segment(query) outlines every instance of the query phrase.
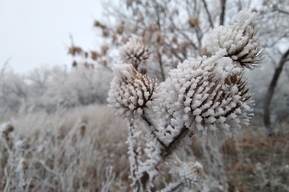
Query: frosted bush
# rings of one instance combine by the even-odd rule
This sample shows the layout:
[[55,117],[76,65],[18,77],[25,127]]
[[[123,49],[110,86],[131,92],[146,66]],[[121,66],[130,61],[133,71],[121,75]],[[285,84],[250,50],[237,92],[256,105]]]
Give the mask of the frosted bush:
[[3,115],[32,112],[43,110],[50,112],[54,112],[60,109],[66,109],[77,106],[84,105],[88,105],[94,103],[106,103],[107,94],[109,89],[109,83],[112,78],[112,71],[101,66],[93,68],[86,68],[85,65],[80,65],[76,68],[72,68],[71,70],[61,67],[55,67],[51,69],[45,68],[39,68],[25,75],[14,74],[13,71],[7,70],[3,67],[0,79],[0,106],[1,104],[0,114]]
[[[151,78],[138,72],[138,66],[147,56],[150,51],[139,41],[131,40],[122,48],[121,55],[124,63],[113,66],[114,78],[111,83],[108,100],[110,107],[121,117],[129,119],[129,128],[130,132],[128,140],[131,170],[132,185],[135,191],[151,191],[154,187],[153,180],[158,174],[158,167],[161,162],[173,157],[174,153],[181,147],[187,147],[190,143],[190,136],[195,135],[209,138],[226,139],[236,134],[242,125],[248,125],[253,114],[252,109],[254,102],[251,97],[244,73],[245,68],[253,69],[264,57],[255,36],[258,27],[254,13],[241,11],[238,16],[237,22],[230,26],[221,26],[212,31],[208,38],[205,48],[212,55],[209,57],[205,56],[194,59],[189,59],[179,63],[176,69],[171,70],[167,79],[158,86],[154,84]],[[202,165],[182,162],[177,169],[178,181],[163,190],[172,191],[182,186],[200,190],[202,188],[201,179],[196,179],[194,170],[202,170]],[[147,127],[146,145],[142,150],[136,139],[141,133],[134,128],[134,122],[137,118],[144,121]],[[139,154],[145,154],[144,160]]]
[[121,48],[120,53],[120,55],[122,59],[125,63],[128,63],[133,65],[135,69],[143,73],[145,73],[145,71],[142,71],[145,69],[143,65],[145,64],[147,59],[149,58],[150,52],[149,48],[139,39],[137,38],[132,38]]

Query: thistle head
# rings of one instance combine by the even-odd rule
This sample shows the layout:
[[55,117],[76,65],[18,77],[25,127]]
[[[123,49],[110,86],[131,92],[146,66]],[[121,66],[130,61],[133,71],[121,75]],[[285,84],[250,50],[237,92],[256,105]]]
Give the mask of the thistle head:
[[227,52],[223,55],[229,57],[234,61],[234,63],[247,68],[251,69],[255,67],[263,58],[263,52],[259,44],[256,39],[256,34],[258,30],[259,26],[257,22],[255,17],[257,16],[253,13],[246,11],[242,11],[238,14],[236,22],[230,26],[221,26],[214,29],[210,34],[207,39],[205,47],[207,51],[213,55],[217,53],[221,49],[223,49]]
[[133,65],[135,69],[139,71],[140,72],[145,73],[143,69],[145,68],[142,65],[146,63],[147,59],[149,58],[150,52],[149,48],[143,43],[143,41],[137,38],[131,38],[121,49],[120,54],[121,58],[124,63],[128,63]]
[[115,65],[113,69],[114,74],[114,78],[111,83],[111,87],[108,96],[108,102],[110,107],[113,108],[116,114],[122,117],[129,118],[136,118],[144,114],[151,104],[151,103],[155,89],[155,83],[146,75],[142,74],[135,69],[132,64],[123,64],[119,65]]
[[[158,102],[163,110],[161,112],[163,116],[167,117],[163,123],[167,124],[177,132],[183,127],[189,128],[195,134],[203,135],[212,134],[219,138],[228,138],[238,131],[242,124],[247,125],[252,115],[252,107],[253,101],[250,99],[251,95],[248,91],[248,86],[243,76],[243,68],[234,67],[233,61],[229,58],[216,55],[211,58],[203,58],[187,60],[178,65],[177,69],[171,71],[169,78],[165,82],[160,85],[160,90],[158,94],[160,98]],[[170,136],[164,128],[164,132],[170,140]]]

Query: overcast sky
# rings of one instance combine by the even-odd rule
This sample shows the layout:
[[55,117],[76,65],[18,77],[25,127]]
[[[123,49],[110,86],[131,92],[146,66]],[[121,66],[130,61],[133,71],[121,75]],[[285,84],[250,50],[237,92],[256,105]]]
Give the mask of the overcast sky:
[[100,18],[102,11],[101,0],[0,0],[0,66],[2,67],[6,60],[10,58],[9,67],[15,71],[20,73],[24,73],[42,65],[54,66],[55,65],[70,65],[72,58],[67,53],[67,48],[70,43],[70,34],[72,34],[75,44],[79,45],[85,48],[93,48],[97,47],[96,38],[93,31],[93,21]]

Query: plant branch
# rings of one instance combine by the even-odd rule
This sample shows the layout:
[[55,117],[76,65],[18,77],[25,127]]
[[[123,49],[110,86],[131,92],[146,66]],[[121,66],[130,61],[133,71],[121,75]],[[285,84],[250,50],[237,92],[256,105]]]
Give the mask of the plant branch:
[[208,9],[207,4],[205,0],[202,0],[202,1],[204,5],[205,10],[208,16],[209,21],[211,28],[215,28],[214,27],[212,20],[211,15]]
[[182,142],[184,138],[188,136],[192,136],[193,135],[193,131],[192,133],[188,128],[184,127],[180,130],[180,132],[169,145],[165,148],[164,149],[162,153],[161,152],[161,157],[164,159],[166,159],[179,147],[181,142]]

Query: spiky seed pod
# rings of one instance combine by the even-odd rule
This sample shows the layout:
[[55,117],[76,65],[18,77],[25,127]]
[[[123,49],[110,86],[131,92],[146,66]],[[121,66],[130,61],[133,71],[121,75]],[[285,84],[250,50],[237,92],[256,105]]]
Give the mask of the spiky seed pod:
[[122,64],[113,66],[114,78],[111,83],[111,87],[108,96],[108,102],[110,107],[113,108],[116,114],[122,117],[129,118],[136,118],[140,116],[144,115],[145,111],[149,108],[153,99],[153,95],[155,90],[155,83],[146,75],[140,73],[130,64]]
[[0,131],[1,133],[7,135],[5,134],[9,134],[9,133],[14,131],[14,126],[10,123],[5,123],[0,126]]
[[257,22],[255,18],[255,14],[247,11],[241,11],[237,17],[237,21],[231,26],[221,26],[213,30],[208,37],[205,46],[206,50],[213,55],[214,54],[221,49],[225,49],[227,53],[224,55],[229,57],[238,64],[243,67],[251,69],[255,67],[263,58],[263,52],[259,44],[256,39],[256,34],[259,27]]
[[194,162],[184,162],[177,158],[176,159],[176,160],[171,163],[171,167],[172,167],[171,171],[179,180],[183,185],[183,187],[199,189],[201,192],[202,181],[203,183],[204,177],[204,172],[202,164],[197,161],[193,163]]
[[124,63],[128,63],[133,65],[136,69],[137,70],[139,70],[139,66],[142,64],[145,64],[146,60],[149,58],[150,52],[149,48],[139,39],[137,38],[130,38],[128,42],[121,48],[120,55]]
[[222,52],[210,58],[205,57],[197,59],[187,60],[178,65],[177,69],[171,71],[169,77],[164,83],[160,84],[159,92],[156,96],[158,99],[160,115],[165,117],[162,126],[166,128],[161,130],[161,136],[163,141],[167,140],[168,142],[172,141],[184,126],[197,134],[205,135],[211,133],[219,138],[228,138],[238,131],[242,124],[248,124],[252,113],[251,107],[254,101],[250,100],[251,95],[248,92],[248,86],[243,77],[243,68],[234,67],[234,63],[230,58],[222,57]]

